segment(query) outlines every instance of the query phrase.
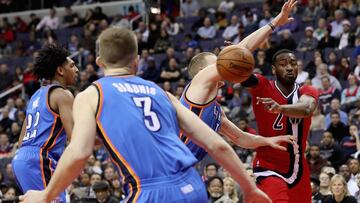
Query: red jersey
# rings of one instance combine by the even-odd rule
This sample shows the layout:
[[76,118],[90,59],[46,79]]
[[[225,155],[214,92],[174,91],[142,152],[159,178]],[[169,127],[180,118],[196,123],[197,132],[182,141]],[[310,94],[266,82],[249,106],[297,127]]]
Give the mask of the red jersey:
[[313,97],[318,101],[318,92],[313,86],[300,86],[296,83],[293,90],[289,95],[284,95],[276,83],[276,81],[270,80],[261,75],[256,75],[259,81],[257,85],[251,88],[251,92],[253,100],[253,109],[257,123],[259,134],[263,136],[270,137],[281,135],[294,135],[297,139],[297,143],[300,147],[297,153],[292,145],[286,143],[288,151],[282,151],[269,147],[261,147],[256,150],[256,156],[254,160],[254,173],[256,177],[279,176],[291,186],[296,184],[302,175],[304,159],[304,152],[311,122],[311,117],[301,119],[299,118],[291,118],[281,114],[273,114],[266,111],[263,104],[256,104],[257,102],[256,97],[271,98],[279,104],[292,104],[296,103],[302,95],[308,95]]

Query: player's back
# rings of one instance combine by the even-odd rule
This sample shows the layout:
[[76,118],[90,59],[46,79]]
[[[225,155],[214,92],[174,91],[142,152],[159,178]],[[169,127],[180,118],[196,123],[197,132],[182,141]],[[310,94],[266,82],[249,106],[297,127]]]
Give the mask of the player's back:
[[99,134],[110,153],[122,176],[128,190],[132,191],[131,188],[138,187],[146,182],[174,175],[191,167],[197,161],[186,146],[178,138],[179,128],[175,109],[167,96],[163,90],[153,83],[134,76],[112,76],[103,78],[94,83],[100,96],[96,117]]
[[[221,108],[219,103],[218,103],[216,98],[205,104],[197,104],[189,100],[186,95],[187,93],[188,95],[187,90],[190,85],[190,83],[185,89],[182,96],[181,95],[180,101],[183,105],[194,113],[205,123],[216,132],[219,130],[221,123]],[[194,143],[187,137],[185,133],[181,131],[180,134],[180,139],[184,142],[194,155],[199,161],[203,159],[207,153],[206,151],[199,146]]]
[[58,160],[65,148],[66,142],[66,134],[62,124],[62,122],[58,113],[51,109],[49,101],[50,92],[55,88],[63,88],[58,85],[46,85],[48,86],[43,86],[38,90],[33,95],[28,103],[26,114],[26,130],[21,147],[25,147],[29,146],[41,148],[44,152],[46,151],[53,159]]

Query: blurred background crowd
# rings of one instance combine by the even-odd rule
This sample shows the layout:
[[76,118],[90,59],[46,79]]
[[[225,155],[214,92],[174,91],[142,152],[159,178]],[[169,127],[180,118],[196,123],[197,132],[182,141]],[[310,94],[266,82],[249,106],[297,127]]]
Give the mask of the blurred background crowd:
[[[80,71],[80,76],[77,86],[70,87],[75,95],[103,75],[102,71],[96,64],[96,39],[100,32],[110,26],[118,26],[133,29],[138,39],[140,60],[137,75],[145,79],[153,81],[179,98],[190,79],[187,73],[187,65],[193,56],[204,51],[219,53],[226,40],[236,43],[260,27],[268,24],[280,11],[283,0],[271,0],[246,2],[227,0],[219,1],[218,5],[210,6],[199,0],[169,1],[144,1],[147,11],[142,11],[139,7],[130,3],[122,14],[108,15],[102,8],[102,4],[91,0],[46,1],[33,1],[29,0],[30,4],[20,4],[14,0],[0,0],[0,13],[28,10],[49,7],[47,16],[39,17],[36,12],[29,12],[26,20],[19,16],[11,17],[3,16],[0,23],[0,197],[11,202],[13,198],[21,193],[15,182],[11,164],[11,160],[17,148],[17,144],[22,124],[25,118],[27,101],[40,85],[38,79],[32,74],[33,60],[42,46],[51,43],[59,43],[68,48]],[[317,111],[313,116],[306,155],[312,175],[313,202],[320,202],[324,196],[335,194],[334,182],[339,181],[343,184],[342,192],[347,195],[353,195],[360,203],[360,166],[359,162],[360,141],[359,137],[360,117],[360,0],[300,0],[292,15],[295,21],[277,28],[254,54],[256,62],[255,71],[271,78],[271,57],[279,49],[289,49],[294,51],[297,57],[299,70],[297,84],[311,84],[319,89],[320,95]],[[117,202],[124,197],[119,176],[102,144],[98,141],[85,170],[67,190],[67,198],[73,202]],[[257,134],[257,128],[251,105],[252,99],[246,89],[237,84],[228,83],[219,90],[218,99],[227,115],[238,127],[247,132]],[[230,175],[208,157],[197,166],[207,186],[211,202],[242,202],[241,188],[234,182]],[[252,159],[256,152],[237,147],[230,142],[238,155],[247,166],[247,171],[252,175]],[[72,10],[78,6],[91,5],[96,2],[82,15]],[[61,15],[57,13],[58,9],[62,9]]]

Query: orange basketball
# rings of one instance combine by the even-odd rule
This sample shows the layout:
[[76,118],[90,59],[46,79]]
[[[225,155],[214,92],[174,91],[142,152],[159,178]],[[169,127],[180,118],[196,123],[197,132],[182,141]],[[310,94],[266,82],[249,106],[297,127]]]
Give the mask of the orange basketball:
[[244,81],[248,79],[252,73],[255,65],[255,61],[252,53],[248,49],[242,48],[233,45],[225,48],[219,53],[217,60],[217,69],[219,73],[223,79],[233,83],[239,83]]

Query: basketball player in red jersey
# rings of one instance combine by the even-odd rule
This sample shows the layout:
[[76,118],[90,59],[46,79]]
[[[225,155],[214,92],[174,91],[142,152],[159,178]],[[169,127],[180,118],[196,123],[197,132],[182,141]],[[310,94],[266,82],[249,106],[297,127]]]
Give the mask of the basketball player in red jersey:
[[[294,145],[288,145],[288,151],[282,151],[268,147],[261,147],[256,150],[256,156],[254,160],[254,174],[257,180],[258,187],[264,191],[272,199],[274,203],[311,203],[311,194],[309,170],[304,156],[304,152],[308,133],[311,122],[311,114],[315,109],[318,98],[318,92],[313,86],[300,86],[295,83],[297,76],[297,61],[295,56],[290,50],[281,50],[274,54],[272,62],[272,73],[276,76],[276,80],[269,80],[262,75],[254,74],[246,81],[241,84],[249,88],[253,99],[253,107],[260,135],[275,136],[285,134],[291,134],[296,137],[298,146]],[[288,17],[297,2],[294,0],[290,0],[283,5],[281,13],[283,14],[276,17],[267,25],[257,30],[240,42],[237,46],[241,46],[253,51],[261,45],[277,26],[294,20]]]

